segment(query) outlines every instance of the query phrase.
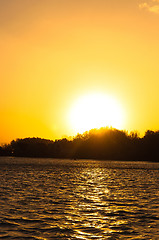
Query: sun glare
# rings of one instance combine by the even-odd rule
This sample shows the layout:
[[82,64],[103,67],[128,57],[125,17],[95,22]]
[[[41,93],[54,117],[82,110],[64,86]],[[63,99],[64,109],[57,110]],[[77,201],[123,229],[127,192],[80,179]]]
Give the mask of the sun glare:
[[82,133],[91,129],[96,128],[106,127],[106,126],[115,128],[120,129],[123,127],[123,112],[121,107],[119,103],[115,99],[110,96],[104,94],[96,93],[95,94],[91,94],[85,95],[79,98],[73,105],[70,112],[70,119],[71,125],[75,132],[77,132]]

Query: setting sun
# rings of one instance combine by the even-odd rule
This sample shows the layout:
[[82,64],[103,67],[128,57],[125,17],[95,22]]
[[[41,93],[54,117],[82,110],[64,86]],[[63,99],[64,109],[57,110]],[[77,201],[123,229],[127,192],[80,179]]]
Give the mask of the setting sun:
[[159,217],[158,204],[159,142],[159,0],[0,0],[0,179],[1,187],[0,202],[1,206],[0,219],[0,236],[5,239],[17,236],[22,239],[26,237],[36,239],[153,239],[159,239],[158,222]]
[[99,93],[94,93],[92,94],[84,95],[77,100],[72,107],[70,113],[70,120],[71,124],[75,131],[81,133],[85,131],[89,130],[93,128],[98,128],[107,126],[110,127],[118,128],[118,129],[122,128],[124,119],[123,112],[123,111],[118,101],[114,98],[108,95],[106,95]]
[[138,131],[142,136],[147,129],[155,130],[159,129],[159,69],[158,65],[159,59],[159,0],[135,0],[131,1],[119,0],[110,1],[96,0],[73,1],[37,0],[32,1],[10,0],[5,1],[0,0],[0,51],[1,55],[0,62],[1,69],[0,74],[1,83],[0,106],[0,144],[5,144],[17,138],[37,137],[55,140],[65,137],[72,137],[78,132],[86,131],[92,128],[99,128],[103,126],[110,126],[130,132]]

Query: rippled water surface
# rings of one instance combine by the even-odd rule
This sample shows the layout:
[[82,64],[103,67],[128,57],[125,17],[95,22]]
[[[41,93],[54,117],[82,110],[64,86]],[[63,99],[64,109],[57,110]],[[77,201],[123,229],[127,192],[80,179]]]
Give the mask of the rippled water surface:
[[159,190],[158,186],[159,180],[159,163],[138,162],[134,163],[96,161],[86,160],[73,160],[34,159],[16,158],[0,158],[0,238],[3,239],[109,239],[113,240],[120,239],[129,239],[133,240],[152,239],[159,240]]

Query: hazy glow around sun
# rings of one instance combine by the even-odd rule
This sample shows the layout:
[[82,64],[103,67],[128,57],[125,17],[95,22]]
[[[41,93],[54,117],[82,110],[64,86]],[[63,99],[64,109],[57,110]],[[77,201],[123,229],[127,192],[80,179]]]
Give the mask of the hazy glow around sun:
[[81,97],[74,103],[72,109],[71,107],[70,115],[70,119],[71,125],[75,132],[77,132],[81,133],[85,131],[87,131],[91,129],[96,128],[106,127],[106,126],[115,128],[120,129],[123,127],[123,112],[121,107],[119,103],[113,98],[111,96],[99,93],[94,93],[92,94],[88,94]]

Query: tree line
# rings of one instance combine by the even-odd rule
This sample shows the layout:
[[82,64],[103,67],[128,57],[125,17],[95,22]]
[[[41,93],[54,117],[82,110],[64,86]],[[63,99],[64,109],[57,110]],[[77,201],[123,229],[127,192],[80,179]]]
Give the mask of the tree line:
[[82,134],[78,134],[71,140],[65,138],[53,141],[45,139],[37,138],[30,138],[18,139],[11,141],[11,143],[4,145],[0,146],[0,155],[3,156],[28,157],[41,157],[60,158],[83,159],[89,159],[112,160],[138,160],[159,161],[159,131],[154,131],[148,130],[143,137],[139,137],[138,133],[134,132],[128,133],[128,132],[111,128],[103,128],[99,129],[93,129],[89,131]]

